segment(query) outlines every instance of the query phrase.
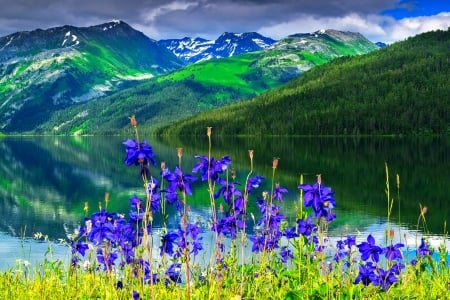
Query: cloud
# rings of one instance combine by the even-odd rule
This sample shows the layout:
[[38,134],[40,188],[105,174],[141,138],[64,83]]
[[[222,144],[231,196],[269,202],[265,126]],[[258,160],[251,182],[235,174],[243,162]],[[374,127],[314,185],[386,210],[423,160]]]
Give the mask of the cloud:
[[393,21],[386,29],[388,33],[386,34],[390,37],[391,41],[403,40],[410,36],[413,36],[417,34],[438,29],[442,30],[446,30],[450,28],[450,12],[443,12],[433,16],[427,16],[411,18],[405,18],[398,21]]
[[450,19],[447,13],[426,17],[405,18],[398,20],[384,13],[409,2],[394,0],[278,0],[144,0],[41,0],[37,1],[23,0],[2,0],[2,7],[0,11],[0,37],[18,31],[59,26],[68,24],[76,26],[90,26],[116,19],[122,20],[154,39],[192,37],[216,38],[225,31],[234,32],[256,31],[273,38],[278,39],[294,33],[309,32],[325,28],[359,32],[373,41],[382,41],[390,43],[424,31],[436,29],[447,29]]
[[279,39],[291,34],[297,33],[312,32],[321,29],[334,29],[348,31],[359,32],[373,42],[382,41],[386,43],[391,43],[428,31],[440,29],[447,30],[450,26],[450,13],[443,13],[433,16],[406,18],[398,20],[388,16],[372,15],[368,15],[364,16],[353,13],[339,17],[315,17],[307,15],[300,16],[299,18],[270,26],[264,26],[258,29],[261,34],[273,37]]

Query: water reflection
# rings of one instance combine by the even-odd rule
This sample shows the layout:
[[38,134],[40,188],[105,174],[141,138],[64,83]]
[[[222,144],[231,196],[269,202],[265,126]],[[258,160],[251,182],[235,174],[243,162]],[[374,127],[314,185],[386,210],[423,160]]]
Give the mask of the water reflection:
[[[274,180],[291,191],[283,203],[288,220],[295,221],[295,209],[298,205],[298,195],[297,184],[302,173],[306,182],[314,182],[316,174],[321,174],[325,184],[332,187],[336,194],[338,219],[330,226],[330,233],[336,236],[354,232],[368,232],[381,229],[374,224],[385,224],[387,215],[386,182],[384,164],[388,163],[391,176],[390,185],[391,196],[395,201],[390,221],[407,230],[416,230],[420,204],[428,207],[426,219],[429,232],[438,236],[444,232],[444,223],[449,217],[450,172],[449,143],[448,139],[334,138],[217,138],[213,139],[213,156],[218,158],[229,153],[239,180],[243,183],[249,170],[248,149],[254,149],[255,160],[254,175],[264,175],[270,188],[273,156],[281,158]],[[18,240],[30,238],[35,232],[42,232],[54,240],[65,238],[65,229],[74,227],[84,220],[83,203],[88,202],[91,211],[98,210],[98,202],[103,200],[105,192],[110,193],[110,210],[128,213],[128,199],[134,192],[142,197],[143,191],[138,172],[135,168],[128,168],[123,164],[124,150],[121,137],[39,137],[11,138],[0,138],[0,234]],[[182,138],[174,140],[148,140],[154,149],[157,162],[165,161],[172,170],[177,162],[176,148],[181,146],[184,150],[182,168],[190,171],[195,163],[194,154],[207,154],[208,145],[206,138]],[[192,214],[203,221],[206,227],[209,214],[209,199],[205,188],[197,182],[195,196],[188,199]],[[10,249],[11,239],[2,238],[0,244],[1,253]],[[179,225],[179,217],[172,208],[169,226]],[[395,173],[400,175],[400,191],[397,195]],[[250,203],[250,210],[257,214],[255,203]],[[160,218],[156,214],[155,227],[160,226]],[[153,173],[158,176],[159,170],[155,166]],[[12,257],[18,253],[11,251]]]

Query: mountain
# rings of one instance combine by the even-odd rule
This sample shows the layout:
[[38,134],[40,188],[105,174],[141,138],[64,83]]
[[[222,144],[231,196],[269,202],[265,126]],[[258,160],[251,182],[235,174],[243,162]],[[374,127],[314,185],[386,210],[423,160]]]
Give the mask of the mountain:
[[378,42],[374,43],[379,47],[382,48],[388,47],[386,46],[388,45],[383,42]]
[[246,53],[263,50],[276,42],[275,40],[261,35],[255,32],[239,33],[233,33],[225,32],[214,41],[201,38],[194,38],[186,37],[182,39],[169,39],[157,41],[159,45],[166,48],[181,60],[188,64],[199,62],[212,59],[223,58]]
[[289,37],[290,43],[287,47],[289,41],[283,40],[262,51],[257,51],[225,58],[205,61],[192,64],[171,73],[157,77],[93,102],[83,103],[55,112],[50,119],[36,127],[34,133],[80,134],[116,134],[129,128],[128,117],[134,114],[141,124],[141,128],[152,129],[198,113],[236,102],[242,102],[283,84],[312,68],[329,62],[339,56],[348,56],[380,49],[359,34],[331,31],[330,34],[324,33],[316,37],[313,33],[309,43],[294,42],[295,38]]
[[174,55],[140,32],[135,30],[123,21],[113,21],[105,24],[87,27],[62,26],[45,30],[39,29],[27,32],[19,32],[0,38],[0,130],[20,132],[32,130],[50,117],[55,110],[66,108],[79,103],[86,102],[111,93],[133,82],[154,77],[180,68],[183,64]]
[[329,63],[312,69],[279,88],[263,94],[251,100],[208,111],[158,130],[157,134],[186,136],[193,135],[204,135],[205,128],[211,126],[217,135],[305,135],[394,134],[420,135],[425,134],[450,134],[450,56],[449,52],[450,30],[444,31],[435,31],[422,34],[365,55],[339,58]]

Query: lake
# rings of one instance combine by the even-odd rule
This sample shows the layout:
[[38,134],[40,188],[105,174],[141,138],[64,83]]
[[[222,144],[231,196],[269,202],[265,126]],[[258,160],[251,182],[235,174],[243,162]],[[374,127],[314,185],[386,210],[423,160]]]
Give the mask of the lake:
[[[254,175],[266,176],[265,184],[258,193],[270,188],[272,181],[272,161],[274,157],[280,158],[273,182],[278,183],[289,190],[282,205],[288,220],[295,221],[295,211],[298,206],[299,192],[297,187],[301,173],[306,183],[315,183],[317,174],[321,174],[323,184],[332,188],[335,193],[337,218],[329,226],[329,236],[333,238],[360,233],[361,239],[370,233],[382,240],[387,224],[387,206],[385,162],[388,166],[390,194],[394,201],[390,221],[399,239],[407,239],[410,243],[426,233],[436,245],[443,239],[446,221],[450,220],[450,141],[446,138],[375,138],[371,137],[351,138],[298,138],[276,137],[242,138],[219,138],[213,136],[212,154],[216,159],[229,154],[238,179],[243,185],[250,168],[248,149],[254,149]],[[123,162],[125,151],[122,137],[5,137],[0,139],[0,270],[14,267],[18,259],[34,262],[42,260],[48,249],[48,242],[33,240],[36,233],[47,235],[52,246],[53,255],[68,261],[69,257],[68,248],[58,242],[83,222],[85,202],[89,207],[89,213],[98,210],[98,202],[103,202],[105,193],[110,195],[108,210],[127,214],[129,210],[129,199],[134,193],[144,199],[144,191],[137,167],[127,167]],[[172,170],[178,162],[177,147],[183,148],[182,169],[189,172],[197,161],[193,156],[198,154],[207,155],[209,143],[206,138],[182,138],[163,140],[146,139],[153,148],[157,165],[152,171],[155,176],[159,175],[159,165],[162,160]],[[194,195],[188,198],[191,213],[204,222],[209,218],[209,201],[205,186],[198,182],[194,186]],[[177,226],[180,220],[173,208],[168,223],[169,228]],[[427,206],[426,223],[418,222],[421,206]],[[159,217],[155,215],[155,227],[161,226]],[[397,189],[396,174],[400,177],[400,190]],[[256,203],[250,203],[250,210],[256,212]]]

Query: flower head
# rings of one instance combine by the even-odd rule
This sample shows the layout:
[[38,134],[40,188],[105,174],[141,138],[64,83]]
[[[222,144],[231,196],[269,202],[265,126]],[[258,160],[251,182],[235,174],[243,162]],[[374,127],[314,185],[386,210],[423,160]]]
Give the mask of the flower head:
[[374,263],[379,261],[379,255],[383,252],[381,248],[379,246],[375,245],[375,240],[371,234],[367,238],[367,242],[363,242],[357,246],[359,249],[360,254],[361,252],[361,259],[366,262],[370,257]]
[[304,207],[312,207],[315,213],[316,219],[324,218],[328,221],[332,221],[336,216],[332,210],[336,205],[334,197],[334,192],[328,187],[324,186],[319,183],[316,183],[312,185],[306,184],[301,184],[297,187],[304,191]]
[[193,174],[194,173],[200,172],[202,181],[205,181],[209,179],[213,181],[217,180],[219,178],[219,174],[223,173],[224,171],[228,169],[229,165],[231,164],[231,160],[228,155],[222,157],[221,159],[217,160],[212,157],[208,157],[203,155],[197,155],[194,157],[201,160],[196,164],[192,170]]
[[155,166],[156,163],[153,157],[153,151],[151,146],[144,140],[140,143],[132,139],[128,139],[122,143],[126,146],[126,154],[125,161],[126,165],[130,166],[134,164],[135,165],[146,165],[151,163]]

